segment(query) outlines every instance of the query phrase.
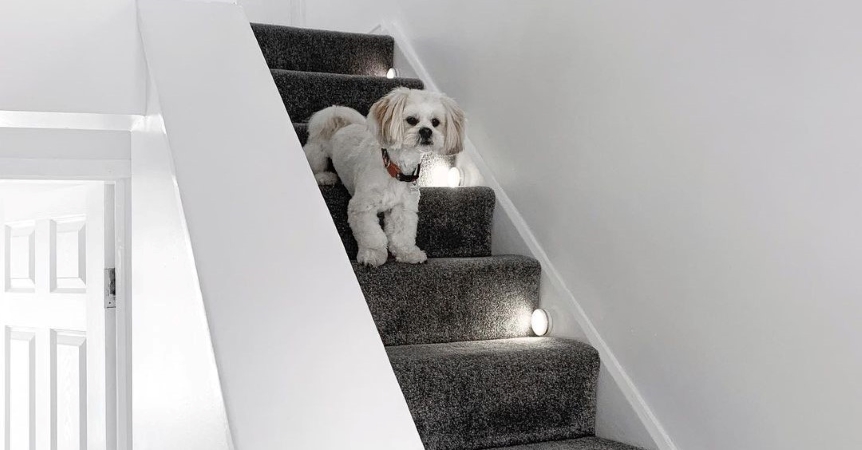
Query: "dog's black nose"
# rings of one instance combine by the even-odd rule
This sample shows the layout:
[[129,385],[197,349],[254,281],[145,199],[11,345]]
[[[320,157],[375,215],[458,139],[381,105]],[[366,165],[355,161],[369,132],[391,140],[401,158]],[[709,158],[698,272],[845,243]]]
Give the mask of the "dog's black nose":
[[424,127],[419,130],[419,134],[421,138],[426,139],[430,139],[433,133],[433,132],[430,128]]

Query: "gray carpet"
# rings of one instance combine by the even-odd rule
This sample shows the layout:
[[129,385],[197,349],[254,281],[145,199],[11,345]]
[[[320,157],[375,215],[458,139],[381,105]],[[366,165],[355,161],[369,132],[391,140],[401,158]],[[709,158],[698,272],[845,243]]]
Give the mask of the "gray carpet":
[[424,86],[420,80],[400,78],[392,79],[370,76],[360,76],[272,69],[271,71],[275,82],[290,117],[295,122],[307,122],[312,114],[324,108],[334,105],[346,106],[356,109],[363,115],[367,115],[372,104],[395,88],[401,86],[422,90]]
[[[422,266],[389,262],[375,269],[354,265],[354,270],[387,351],[426,450],[634,450],[627,446],[594,437],[599,356],[590,345],[562,339],[530,337],[529,316],[538,303],[541,268],[535,259],[523,256],[490,256],[495,196],[491,188],[421,188],[417,243],[431,258]],[[307,119],[316,111],[335,104],[356,108],[365,116],[374,102],[397,86],[424,87],[420,80],[383,78],[392,63],[393,45],[391,38],[261,25],[252,25],[300,142],[307,140]],[[320,188],[349,258],[355,258],[357,248],[345,216],[350,196],[342,185]],[[437,163],[447,168],[454,160],[424,160],[425,168]],[[430,170],[424,170],[418,186],[431,185]]]
[[637,450],[637,448],[632,446],[594,437],[588,437],[579,439],[562,441],[538,443],[511,447],[502,447],[488,450]]
[[308,139],[308,127],[307,123],[293,123],[293,126],[301,145],[305,145]]
[[275,69],[362,75],[385,76],[393,64],[394,40],[389,36],[346,33],[267,25],[263,24],[252,24],[252,28],[269,67]]
[[[422,188],[419,207],[419,225],[417,231],[417,245],[424,250],[430,258],[449,257],[470,257],[489,256],[491,252],[491,231],[495,199],[494,191],[486,187],[452,188]],[[346,189],[342,185],[320,188],[349,258],[355,259],[358,248],[347,221],[347,208],[350,197]]]
[[537,306],[540,274],[540,266],[536,260],[521,256],[494,256],[482,258],[435,258],[420,266],[391,262],[378,268],[363,267],[354,262],[354,269],[382,338],[385,345],[399,345],[495,339],[531,336],[530,315]]
[[573,341],[553,338],[516,338],[516,339],[388,347],[389,357],[426,449],[443,450],[467,450],[582,437],[593,434],[595,415],[595,394],[599,365],[598,353],[590,346]]

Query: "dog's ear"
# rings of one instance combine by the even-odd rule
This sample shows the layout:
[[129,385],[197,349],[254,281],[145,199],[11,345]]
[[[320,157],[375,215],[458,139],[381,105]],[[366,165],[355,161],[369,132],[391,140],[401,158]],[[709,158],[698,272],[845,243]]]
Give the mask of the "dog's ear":
[[443,150],[444,155],[453,155],[459,153],[463,150],[464,142],[466,135],[466,119],[464,113],[455,101],[448,97],[443,95],[440,100],[445,110],[445,136]]
[[409,96],[410,91],[408,88],[400,87],[395,89],[371,106],[367,121],[369,130],[383,147],[388,147],[399,144],[403,141],[404,126],[403,112]]

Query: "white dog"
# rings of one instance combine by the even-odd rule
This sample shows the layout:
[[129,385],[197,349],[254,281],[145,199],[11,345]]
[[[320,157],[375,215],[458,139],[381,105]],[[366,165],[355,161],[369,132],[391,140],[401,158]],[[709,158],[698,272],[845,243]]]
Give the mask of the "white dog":
[[[462,150],[465,130],[464,113],[453,100],[441,94],[398,87],[373,105],[366,120],[359,112],[350,108],[338,106],[329,107],[314,114],[308,123],[309,139],[304,150],[319,185],[333,185],[340,178],[352,196],[348,206],[348,221],[358,245],[357,261],[365,265],[378,266],[386,262],[388,256],[387,248],[399,262],[422,263],[427,259],[425,252],[418,248],[415,243],[418,219],[419,190],[416,184],[421,168],[420,163],[424,154],[434,152],[445,155],[456,154]],[[338,175],[326,170],[330,158]],[[381,230],[378,215],[384,212],[384,226]]]

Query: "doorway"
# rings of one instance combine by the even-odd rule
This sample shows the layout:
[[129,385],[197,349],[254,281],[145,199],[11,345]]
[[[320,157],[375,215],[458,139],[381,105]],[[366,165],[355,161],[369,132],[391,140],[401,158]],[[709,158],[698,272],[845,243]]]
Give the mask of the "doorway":
[[114,184],[100,181],[0,181],[0,444],[4,450],[116,450],[117,408],[116,325],[114,321],[116,249]]

